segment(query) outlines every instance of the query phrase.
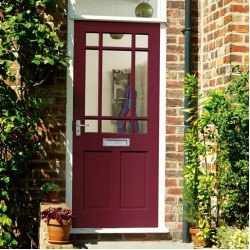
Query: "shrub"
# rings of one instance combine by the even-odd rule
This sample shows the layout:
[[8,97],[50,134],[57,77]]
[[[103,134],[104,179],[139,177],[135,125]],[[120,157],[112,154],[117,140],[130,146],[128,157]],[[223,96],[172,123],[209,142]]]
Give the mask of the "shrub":
[[218,228],[217,237],[217,247],[225,249],[249,249],[249,228],[247,227],[241,230],[235,227],[225,226]]
[[[185,93],[190,99],[191,108],[185,111],[191,114],[187,121],[191,123],[187,132],[185,140],[185,149],[186,159],[184,171],[185,182],[184,193],[184,201],[188,206],[188,210],[187,214],[191,215],[191,219],[195,219],[196,215],[193,211],[195,208],[198,213],[199,220],[196,224],[202,229],[201,234],[203,238],[207,243],[212,240],[216,232],[216,228],[222,223],[239,228],[244,228],[249,222],[249,113],[249,91],[248,84],[249,72],[246,72],[230,82],[224,90],[218,89],[210,91],[209,96],[196,108],[197,95],[193,89],[197,87],[197,81],[195,75],[188,75],[186,79],[186,86]],[[188,222],[195,223],[186,216]],[[193,197],[193,200],[188,197]]]

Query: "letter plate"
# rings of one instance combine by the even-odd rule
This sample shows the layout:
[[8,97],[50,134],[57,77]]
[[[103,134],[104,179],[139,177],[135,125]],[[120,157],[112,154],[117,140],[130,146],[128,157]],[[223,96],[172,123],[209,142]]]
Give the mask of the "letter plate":
[[103,147],[129,147],[130,145],[130,138],[103,138]]

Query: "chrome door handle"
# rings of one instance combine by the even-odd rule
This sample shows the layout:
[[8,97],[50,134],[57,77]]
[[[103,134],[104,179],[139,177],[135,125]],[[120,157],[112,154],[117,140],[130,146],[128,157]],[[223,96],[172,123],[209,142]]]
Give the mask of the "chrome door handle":
[[81,124],[81,120],[76,120],[76,136],[81,136],[81,127],[89,126],[89,124]]

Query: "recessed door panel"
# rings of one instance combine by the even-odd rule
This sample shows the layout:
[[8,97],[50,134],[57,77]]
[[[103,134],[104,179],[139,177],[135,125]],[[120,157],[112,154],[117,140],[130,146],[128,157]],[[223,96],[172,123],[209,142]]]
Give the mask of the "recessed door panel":
[[83,209],[112,209],[111,200],[111,182],[112,178],[111,173],[111,152],[88,152],[88,151],[84,153],[84,159],[83,166],[84,170],[82,178],[83,178]]
[[147,201],[148,172],[147,156],[147,152],[121,152],[121,209],[147,209],[148,199]]

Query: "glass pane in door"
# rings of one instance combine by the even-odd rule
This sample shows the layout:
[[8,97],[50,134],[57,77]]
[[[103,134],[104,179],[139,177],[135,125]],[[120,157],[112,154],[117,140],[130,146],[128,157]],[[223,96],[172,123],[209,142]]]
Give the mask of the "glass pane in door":
[[135,80],[136,100],[136,115],[139,116],[147,116],[147,111],[148,99],[147,101],[148,95],[148,52],[138,51],[140,52],[137,51],[135,55]]
[[99,44],[99,33],[86,33],[86,46],[98,46]]
[[142,134],[146,134],[147,132],[148,121],[140,120],[135,120],[135,124],[138,126],[138,130],[137,133]]
[[148,48],[148,35],[136,35],[135,40],[136,44],[136,48]]
[[85,115],[88,116],[97,116],[98,114],[98,50],[86,50],[86,58],[85,79]]
[[85,122],[86,125],[88,125],[84,127],[85,129],[85,133],[97,133],[98,131],[98,120],[90,120],[86,119]]
[[[114,79],[115,75],[114,76],[115,72],[124,71],[121,69],[125,69],[124,72],[130,72],[131,66],[131,51],[117,51],[105,50],[103,52],[102,75],[102,116],[122,116],[122,110],[124,107],[125,100],[127,87],[129,83],[129,79],[124,78],[117,81],[117,79]],[[127,73],[127,78],[129,75]]]
[[102,124],[102,130],[101,128],[102,133],[125,133],[127,134],[131,132],[131,124],[130,120],[103,120],[101,124]]
[[109,33],[107,34],[103,34],[103,46],[121,47],[128,47],[130,48],[132,44],[132,36],[133,35],[129,34],[113,33]]

